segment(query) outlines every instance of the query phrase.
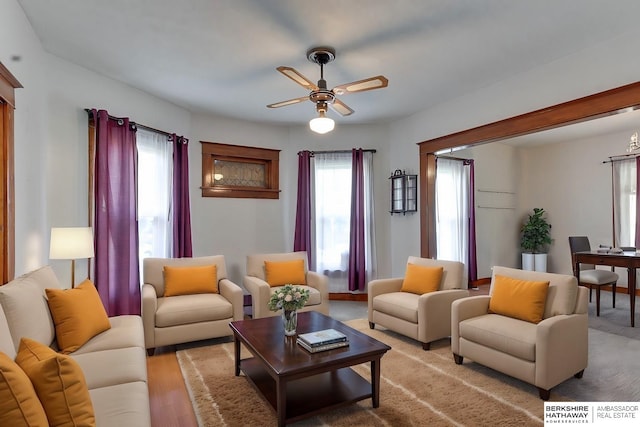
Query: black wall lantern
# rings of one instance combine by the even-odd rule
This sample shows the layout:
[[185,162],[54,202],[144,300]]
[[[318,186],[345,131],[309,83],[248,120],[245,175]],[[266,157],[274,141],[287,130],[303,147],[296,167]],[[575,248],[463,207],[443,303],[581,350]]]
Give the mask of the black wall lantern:
[[391,181],[391,214],[398,213],[406,214],[408,212],[417,212],[417,175],[409,175],[397,168],[389,178]]

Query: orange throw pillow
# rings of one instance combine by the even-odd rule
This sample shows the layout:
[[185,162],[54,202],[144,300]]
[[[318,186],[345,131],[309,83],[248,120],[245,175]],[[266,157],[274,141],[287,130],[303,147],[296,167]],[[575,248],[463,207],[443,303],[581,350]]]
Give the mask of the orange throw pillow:
[[57,353],[49,347],[36,341],[22,337],[16,359],[17,363],[29,377],[47,416],[48,421],[50,426],[95,426],[95,418],[94,411],[84,375],[78,363],[70,356]]
[[439,290],[443,272],[443,266],[437,267],[424,266],[408,263],[406,269],[405,276],[402,284],[401,291],[413,293],[420,295],[432,292]]
[[297,285],[306,285],[306,277],[303,259],[298,259],[296,260],[272,262],[274,261],[265,261],[265,274],[267,283],[272,287],[281,286],[288,284]]
[[171,296],[195,294],[208,293],[218,293],[217,278],[217,267],[215,264],[204,266],[186,266],[180,267],[164,266],[164,270],[165,289],[164,296]]
[[46,414],[41,404],[31,381],[25,372],[10,358],[5,354],[0,351],[0,425],[4,426],[25,427],[48,427],[48,423]]
[[526,321],[537,324],[542,321],[545,308],[547,294],[549,285],[549,281],[529,281],[498,275],[495,277],[489,304],[489,312],[506,316]]
[[73,289],[45,289],[49,307],[55,326],[57,343],[62,353],[67,354],[75,351],[96,335],[111,328],[107,314],[96,288],[90,280],[87,279]]

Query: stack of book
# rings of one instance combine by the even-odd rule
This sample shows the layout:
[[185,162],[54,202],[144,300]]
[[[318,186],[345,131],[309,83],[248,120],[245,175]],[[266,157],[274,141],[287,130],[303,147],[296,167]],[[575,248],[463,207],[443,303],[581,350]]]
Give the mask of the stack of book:
[[334,329],[327,329],[319,331],[313,332],[298,335],[297,342],[298,344],[308,351],[312,353],[348,346],[349,344],[347,337],[342,333]]

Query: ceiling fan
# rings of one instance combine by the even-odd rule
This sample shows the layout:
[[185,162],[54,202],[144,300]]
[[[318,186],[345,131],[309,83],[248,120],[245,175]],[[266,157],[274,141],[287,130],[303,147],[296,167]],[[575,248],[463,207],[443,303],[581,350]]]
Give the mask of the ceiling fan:
[[[307,51],[307,60],[320,65],[320,78],[316,85],[292,67],[280,66],[277,70],[303,87],[311,91],[308,96],[291,99],[267,105],[268,108],[277,108],[295,104],[308,100],[315,104],[319,117],[310,122],[311,129],[319,133],[325,133],[333,129],[334,121],[324,116],[328,107],[344,116],[349,116],[355,112],[335,96],[359,92],[387,87],[388,79],[381,75],[339,85],[328,91],[326,81],[324,77],[324,66],[335,59],[335,49],[328,47],[316,47]],[[326,122],[330,129],[322,131],[314,129],[312,122],[319,119],[332,122]]]

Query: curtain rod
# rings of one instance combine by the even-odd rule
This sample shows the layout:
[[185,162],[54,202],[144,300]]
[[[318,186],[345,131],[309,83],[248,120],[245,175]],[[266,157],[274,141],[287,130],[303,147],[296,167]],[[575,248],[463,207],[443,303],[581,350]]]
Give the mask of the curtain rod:
[[[138,123],[130,120],[130,124],[132,124],[139,128],[145,129],[145,130],[161,134],[170,137],[173,135],[169,133],[164,131],[163,131],[144,125]],[[110,119],[119,120],[124,119],[119,117],[113,116],[109,114],[110,115],[108,115]],[[89,114],[91,114],[92,109],[89,109],[85,108],[85,111]]]
[[631,154],[630,154],[614,156],[609,157],[609,160],[602,161],[603,164],[607,163],[611,163],[620,161],[631,160],[640,156],[640,153],[633,153]]
[[466,161],[472,160],[474,159],[469,159],[456,157],[444,155],[445,156],[440,156],[436,155],[436,158],[441,158],[465,162]]
[[[324,154],[343,153],[350,153],[353,151],[351,150],[326,150],[322,151],[310,151],[311,154]],[[376,153],[376,149],[363,149],[362,152],[367,152]]]

